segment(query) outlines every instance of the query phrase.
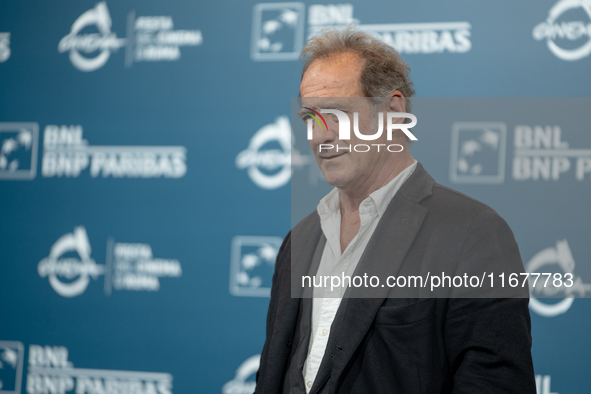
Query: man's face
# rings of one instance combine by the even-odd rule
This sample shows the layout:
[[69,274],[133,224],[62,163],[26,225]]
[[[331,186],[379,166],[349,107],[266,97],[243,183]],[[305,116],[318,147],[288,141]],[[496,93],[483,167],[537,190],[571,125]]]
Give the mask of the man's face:
[[[334,56],[326,60],[317,60],[312,63],[304,75],[300,88],[303,107],[308,107],[320,112],[321,109],[339,109],[349,116],[352,129],[354,120],[354,111],[359,113],[359,129],[362,134],[374,134],[377,130],[377,111],[371,111],[370,102],[363,94],[360,79],[363,63],[356,54],[347,53]],[[339,140],[339,128],[337,117],[331,114],[323,114],[329,129],[323,129],[314,122],[313,135],[310,144],[322,173],[329,184],[345,190],[362,189],[370,185],[380,167],[387,165],[395,153],[388,152],[382,147],[379,154],[375,147],[369,152],[358,152],[345,150],[341,148],[362,144],[388,144],[396,141],[387,141],[385,131],[379,140],[367,141],[358,139],[352,131],[350,140]],[[320,144],[329,144],[335,147],[327,150],[324,146],[320,152]]]

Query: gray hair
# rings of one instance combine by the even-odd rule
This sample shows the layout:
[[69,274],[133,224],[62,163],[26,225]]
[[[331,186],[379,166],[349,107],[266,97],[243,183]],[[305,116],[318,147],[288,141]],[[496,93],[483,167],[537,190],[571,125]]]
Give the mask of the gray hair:
[[[335,54],[351,52],[357,54],[364,62],[361,74],[360,81],[364,96],[372,98],[389,98],[395,90],[399,90],[406,99],[406,112],[410,112],[410,97],[415,93],[412,82],[409,76],[410,68],[394,48],[375,37],[349,26],[343,30],[339,30],[332,28],[326,29],[309,39],[300,57],[305,61],[303,66],[302,77],[313,62],[318,59],[326,59]],[[379,105],[383,100],[374,100],[374,104]]]

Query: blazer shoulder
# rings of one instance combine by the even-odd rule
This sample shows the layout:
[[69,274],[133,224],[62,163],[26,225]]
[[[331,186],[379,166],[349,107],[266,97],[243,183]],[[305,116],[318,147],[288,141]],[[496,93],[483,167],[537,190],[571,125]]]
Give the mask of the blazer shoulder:
[[449,223],[462,224],[470,223],[483,212],[488,212],[480,217],[501,217],[491,207],[481,202],[458,191],[442,185],[436,182],[428,173],[419,162],[417,167],[411,176],[398,192],[407,200],[418,204],[428,209],[430,216],[443,220]]
[[490,217],[500,218],[500,215],[492,208],[486,204],[478,200],[451,188],[436,183],[433,187],[431,196],[424,201],[424,205],[432,212],[437,212],[452,215],[458,219],[471,221],[480,215]]

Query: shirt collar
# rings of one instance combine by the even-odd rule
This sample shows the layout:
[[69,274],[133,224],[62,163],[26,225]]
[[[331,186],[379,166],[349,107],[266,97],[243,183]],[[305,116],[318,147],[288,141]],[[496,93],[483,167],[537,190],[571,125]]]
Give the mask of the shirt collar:
[[[386,185],[370,194],[362,203],[360,208],[366,205],[373,206],[376,210],[379,216],[382,216],[393,197],[414,171],[417,165],[417,161],[415,159],[413,163],[406,168]],[[340,209],[340,203],[338,190],[335,186],[324,198],[322,198],[317,207],[317,211],[322,221],[325,220],[330,216],[336,214]]]
[[339,201],[340,203],[339,197],[338,190],[335,186],[325,197],[323,197],[320,201],[317,207],[318,213],[322,220],[324,220],[331,215],[335,214],[336,212],[340,210]]

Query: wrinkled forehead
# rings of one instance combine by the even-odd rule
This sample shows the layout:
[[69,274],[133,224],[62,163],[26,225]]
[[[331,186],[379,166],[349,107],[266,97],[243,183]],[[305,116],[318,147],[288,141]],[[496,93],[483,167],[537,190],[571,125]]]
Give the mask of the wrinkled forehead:
[[303,76],[300,87],[300,95],[304,97],[362,97],[362,91],[360,81],[362,62],[356,55],[346,54],[338,54],[326,59],[318,59],[313,61]]

